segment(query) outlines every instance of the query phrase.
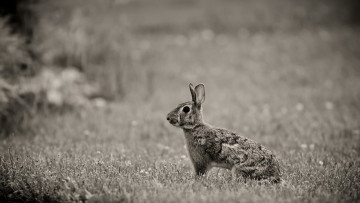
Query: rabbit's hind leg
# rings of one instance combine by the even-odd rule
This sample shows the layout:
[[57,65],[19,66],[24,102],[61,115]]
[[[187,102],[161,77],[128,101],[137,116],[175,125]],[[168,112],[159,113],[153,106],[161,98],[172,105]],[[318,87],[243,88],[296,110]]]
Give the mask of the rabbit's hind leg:
[[267,166],[260,166],[256,167],[252,167],[255,168],[254,172],[251,174],[252,178],[264,178],[272,176],[273,175],[268,173],[270,173],[268,169],[270,168]]
[[241,179],[241,180],[243,179],[245,183],[246,181],[247,174],[248,173],[244,172],[244,168],[243,166],[235,165],[231,168],[232,178],[232,180],[235,181]]
[[252,178],[259,179],[266,179],[272,183],[279,183],[281,180],[279,174],[273,171],[270,166],[260,166],[255,168],[257,169],[251,174]]

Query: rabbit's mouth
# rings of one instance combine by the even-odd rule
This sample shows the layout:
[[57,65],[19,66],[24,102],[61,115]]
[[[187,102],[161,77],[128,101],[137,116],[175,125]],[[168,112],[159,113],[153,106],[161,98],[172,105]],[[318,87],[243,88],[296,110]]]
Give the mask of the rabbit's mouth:
[[167,117],[167,119],[171,125],[172,124],[174,126],[179,126],[179,124],[178,119],[169,117]]
[[175,119],[171,119],[170,118],[169,123],[173,125],[177,125],[178,123],[179,122]]

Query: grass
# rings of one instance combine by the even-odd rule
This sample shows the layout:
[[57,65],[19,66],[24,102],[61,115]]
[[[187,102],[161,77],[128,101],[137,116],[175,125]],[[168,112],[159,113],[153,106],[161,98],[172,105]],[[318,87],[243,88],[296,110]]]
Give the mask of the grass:
[[[0,199],[10,201],[66,202],[70,201],[107,202],[309,202],[357,202],[360,198],[360,124],[360,74],[359,67],[360,43],[357,29],[344,26],[303,28],[295,31],[253,31],[244,29],[237,32],[221,33],[204,30],[137,35],[132,43],[133,65],[143,71],[130,78],[134,81],[128,89],[127,99],[119,103],[110,104],[104,108],[81,109],[77,111],[54,115],[37,115],[35,119],[35,135],[15,135],[2,139],[0,145]],[[230,171],[214,168],[202,181],[195,181],[192,167],[184,146],[183,133],[166,122],[165,115],[178,104],[191,99],[187,86],[189,82],[197,83],[202,82],[206,84],[206,100],[204,106],[205,120],[211,124],[231,129],[259,142],[277,154],[284,169],[283,183],[274,185],[261,184],[256,181],[232,181]]]

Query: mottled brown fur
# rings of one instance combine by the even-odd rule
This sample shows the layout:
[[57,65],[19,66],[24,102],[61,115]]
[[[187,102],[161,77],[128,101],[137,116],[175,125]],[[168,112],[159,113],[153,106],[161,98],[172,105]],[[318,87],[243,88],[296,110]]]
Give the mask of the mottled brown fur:
[[[203,85],[201,84],[193,88],[190,83],[190,89],[193,101],[183,103],[168,114],[167,118],[172,125],[183,129],[185,135],[188,152],[195,169],[196,175],[203,175],[213,167],[219,167],[231,170],[234,177],[241,176],[245,178],[260,179],[267,178],[274,182],[279,182],[281,174],[279,163],[274,154],[263,146],[252,140],[226,129],[216,128],[204,123],[202,118],[201,105],[205,99],[205,90]],[[190,112],[183,112],[185,106],[191,107]]]

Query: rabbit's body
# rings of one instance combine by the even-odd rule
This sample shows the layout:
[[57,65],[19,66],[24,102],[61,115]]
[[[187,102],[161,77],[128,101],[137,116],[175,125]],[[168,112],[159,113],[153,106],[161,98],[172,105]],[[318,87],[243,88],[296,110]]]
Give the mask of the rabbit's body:
[[280,166],[274,154],[263,146],[250,139],[246,138],[226,129],[215,128],[203,122],[201,110],[201,105],[205,98],[205,91],[203,85],[199,85],[194,89],[190,83],[190,88],[193,98],[193,102],[186,102],[181,104],[171,112],[169,113],[167,118],[174,126],[183,128],[186,140],[188,152],[195,169],[196,175],[200,175],[204,174],[213,167],[219,167],[229,169],[236,178],[239,174],[246,178],[251,178],[258,179],[269,178],[277,183],[280,179]]
[[220,167],[232,170],[234,175],[240,175],[247,177],[259,179],[271,177],[277,180],[280,176],[280,171],[278,162],[275,156],[263,146],[250,139],[246,138],[226,129],[214,128],[205,124],[190,130],[184,130],[188,152],[197,174],[204,174],[213,167]]

